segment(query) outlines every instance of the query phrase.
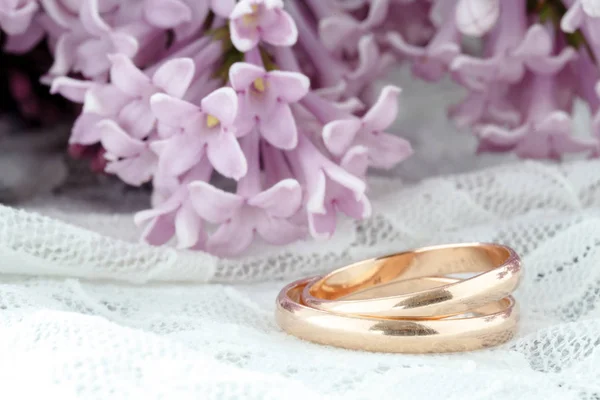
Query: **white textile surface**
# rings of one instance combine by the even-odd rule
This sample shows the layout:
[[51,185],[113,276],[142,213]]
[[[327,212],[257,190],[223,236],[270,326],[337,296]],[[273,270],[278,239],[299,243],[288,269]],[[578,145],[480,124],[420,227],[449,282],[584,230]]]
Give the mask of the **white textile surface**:
[[[560,165],[471,156],[474,144],[468,136],[451,129],[443,117],[442,105],[432,107],[427,95],[439,97],[449,86],[441,86],[405,106],[404,126],[417,150],[415,158],[387,177],[375,177],[370,181],[375,213],[370,220],[357,223],[342,220],[334,240],[322,243],[307,242],[283,248],[256,246],[252,254],[237,260],[221,260],[207,255],[139,244],[130,213],[147,202],[141,193],[109,187],[70,190],[31,201],[21,210],[0,206],[0,398],[5,399],[264,399],[538,399],[600,399],[600,161],[574,161]],[[518,337],[499,348],[463,354],[429,355],[372,354],[325,347],[303,342],[280,332],[273,319],[274,299],[280,288],[292,279],[320,273],[354,260],[422,245],[466,241],[492,241],[512,245],[524,258],[524,277],[517,294],[523,312]],[[409,84],[404,93],[409,97],[416,88]]]

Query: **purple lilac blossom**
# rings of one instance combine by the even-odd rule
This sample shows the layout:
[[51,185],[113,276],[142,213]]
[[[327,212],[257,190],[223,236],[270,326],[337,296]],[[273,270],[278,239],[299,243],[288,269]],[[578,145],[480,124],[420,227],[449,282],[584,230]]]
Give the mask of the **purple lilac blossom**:
[[[334,234],[340,213],[357,220],[371,215],[366,176],[369,168],[392,169],[412,154],[409,142],[390,132],[398,112],[399,87],[377,84],[393,64],[409,64],[415,75],[430,82],[449,77],[468,91],[463,101],[448,111],[457,124],[469,127],[479,140],[479,151],[512,151],[521,157],[561,159],[565,153],[599,154],[600,124],[600,7],[597,0],[67,0],[0,0],[0,28],[6,35],[4,51],[21,54],[43,43],[53,55],[53,64],[41,79],[53,92],[81,105],[81,111],[73,126],[69,149],[78,155],[93,152],[95,166],[133,186],[152,184],[152,207],[137,214],[134,221],[144,227],[143,240],[158,246],[175,240],[179,248],[208,251],[221,256],[236,256],[258,239],[278,246],[308,237],[329,238]],[[592,111],[590,136],[574,136],[572,116],[576,100],[583,100]],[[217,186],[224,180],[234,185]]]
[[[480,139],[479,151],[503,152],[514,151],[519,157],[561,159],[566,153],[598,154],[600,135],[598,109],[598,95],[594,89],[599,79],[597,60],[600,55],[600,18],[598,2],[593,0],[436,0],[432,2],[430,20],[437,30],[428,42],[410,45],[405,39],[405,35],[396,30],[386,31],[386,39],[393,50],[411,63],[415,75],[427,80],[436,81],[448,75],[456,82],[468,90],[464,101],[451,107],[449,114],[459,125],[467,127]],[[588,104],[593,114],[591,135],[575,136],[572,120],[573,106],[577,97]],[[465,38],[475,38],[481,46],[480,51],[465,47]]]
[[[334,234],[340,213],[359,220],[371,214],[366,181],[367,168],[392,168],[412,153],[408,142],[387,132],[397,116],[399,89],[390,85],[378,92],[373,83],[397,59],[381,35],[373,30],[385,24],[388,9],[399,15],[402,8],[418,10],[425,24],[427,6],[395,1],[197,0],[0,0],[0,26],[8,35],[6,51],[23,52],[45,40],[55,61],[42,80],[53,92],[81,105],[81,112],[73,127],[70,143],[72,153],[85,154],[93,149],[104,171],[134,186],[152,184],[152,208],[138,213],[134,221],[144,228],[142,236],[145,242],[160,246],[175,241],[179,248],[207,251],[222,256],[235,256],[246,250],[256,239],[279,246],[309,237],[328,238]],[[426,39],[415,23],[407,31],[410,43]],[[216,186],[219,176],[235,183],[234,190]]]

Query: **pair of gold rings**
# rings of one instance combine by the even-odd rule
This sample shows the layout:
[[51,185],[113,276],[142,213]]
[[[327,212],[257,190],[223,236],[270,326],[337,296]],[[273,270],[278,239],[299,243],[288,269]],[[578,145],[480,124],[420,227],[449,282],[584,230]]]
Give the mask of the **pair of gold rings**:
[[[287,286],[280,292],[277,300],[276,319],[281,329],[299,338],[321,344],[366,351],[409,353],[428,353],[468,351],[495,346],[510,340],[515,334],[519,317],[518,306],[511,294],[518,286],[521,269],[521,259],[511,248],[499,244],[467,243],[422,248],[352,264],[322,277],[302,279]],[[456,274],[472,274],[468,277],[457,277]]]

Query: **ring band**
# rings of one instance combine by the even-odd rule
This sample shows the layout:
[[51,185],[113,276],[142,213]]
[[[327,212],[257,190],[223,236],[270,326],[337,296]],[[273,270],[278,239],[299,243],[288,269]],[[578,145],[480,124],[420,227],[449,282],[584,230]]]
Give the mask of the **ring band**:
[[[460,314],[498,300],[508,297],[516,288],[520,279],[521,261],[518,255],[510,248],[502,245],[481,243],[468,243],[420,248],[384,257],[363,261],[337,270],[307,285],[302,294],[302,302],[309,307],[339,314],[351,314],[378,317],[429,318]],[[419,291],[404,292],[397,287],[405,280],[417,277],[447,275],[459,273],[480,273],[470,278]]]
[[[511,296],[486,305],[482,309],[473,311],[474,317],[455,317],[433,320],[410,320],[342,315],[315,309],[302,304],[301,295],[306,286],[315,281],[315,277],[295,282],[285,287],[280,293],[277,300],[276,321],[281,328],[290,334],[308,341],[350,349],[383,352],[410,353],[430,353],[468,351],[495,346],[510,340],[515,333],[519,316],[517,304]],[[456,282],[456,279],[431,277],[420,279],[432,281],[437,284]]]

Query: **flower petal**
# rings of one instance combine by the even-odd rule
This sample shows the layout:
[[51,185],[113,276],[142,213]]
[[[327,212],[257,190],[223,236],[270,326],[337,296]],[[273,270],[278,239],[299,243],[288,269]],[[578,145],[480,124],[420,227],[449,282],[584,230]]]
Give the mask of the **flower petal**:
[[243,91],[247,89],[259,78],[265,78],[267,75],[265,69],[253,64],[243,62],[239,62],[232,65],[229,71],[229,77],[231,85],[235,91]]
[[195,66],[193,60],[188,58],[180,58],[169,60],[158,69],[153,76],[152,81],[154,85],[163,90],[168,94],[174,97],[180,98],[184,96],[191,83],[195,73]]
[[150,78],[147,76],[135,66],[130,58],[122,54],[115,54],[107,56],[112,64],[110,71],[111,82],[118,88],[125,93],[131,96],[137,96],[145,91],[151,84]]
[[217,171],[226,177],[238,180],[246,175],[248,168],[247,161],[237,139],[233,133],[225,131],[212,136],[207,141],[207,154],[210,162]]
[[220,17],[229,18],[235,6],[236,0],[211,0],[211,7],[212,11]]
[[78,19],[69,9],[65,7],[62,0],[40,0],[41,5],[42,5],[45,12],[50,16],[51,20],[62,27],[67,29],[77,24]]
[[175,227],[173,217],[172,215],[161,215],[150,221],[142,234],[142,241],[155,246],[160,246],[169,242],[175,233]]
[[310,81],[308,77],[301,73],[281,71],[271,71],[268,76],[268,80],[272,88],[277,94],[278,98],[288,103],[293,103],[297,102],[306,96],[310,88]]
[[277,21],[262,29],[261,33],[262,39],[266,42],[275,46],[283,46],[287,47],[292,46],[298,41],[298,29],[292,17],[285,11],[278,9],[277,10],[269,11],[277,14]]
[[134,223],[139,226],[153,219],[162,215],[170,214],[174,212],[179,208],[182,203],[184,191],[180,190],[167,198],[167,199],[151,209],[138,212],[134,215]]
[[101,138],[100,130],[96,127],[98,122],[105,118],[104,117],[94,113],[86,113],[84,112],[77,118],[72,128],[72,132],[69,141],[70,144],[92,145],[100,142]]
[[315,178],[315,186],[310,189],[310,196],[307,201],[306,207],[307,211],[311,214],[325,214],[327,211],[325,203],[325,199],[327,186],[327,180],[324,172],[320,170]]
[[359,40],[358,47],[359,62],[353,71],[348,74],[348,78],[351,80],[355,80],[363,78],[377,69],[380,64],[382,58],[376,41],[373,35],[372,34],[364,36]]
[[175,221],[175,228],[178,244],[178,248],[185,249],[196,246],[201,240],[205,239],[205,235],[202,226],[202,221],[189,202],[185,202],[176,214]]
[[[229,16],[230,19],[232,20],[236,19],[241,18],[254,12],[251,1],[238,1],[232,10]],[[218,1],[222,1],[220,0],[215,0]]]
[[103,38],[100,39],[92,38],[81,43],[74,51],[76,63],[73,66],[73,72],[80,72],[84,77],[98,80],[105,81],[111,66],[108,54],[113,53],[113,49],[109,47],[108,42]]
[[184,23],[174,29],[175,34],[178,41],[188,38],[197,33],[201,28],[209,13],[209,5],[207,1],[193,1],[183,0],[190,9],[191,13],[191,17],[190,21]]
[[300,208],[302,204],[302,189],[299,183],[293,179],[286,179],[279,182],[267,190],[256,195],[248,200],[249,205],[263,209],[268,215],[283,218],[288,218],[295,214]]
[[467,35],[475,36],[479,37],[490,31],[497,21],[500,13],[500,0],[459,0],[456,10],[456,23],[461,32]]
[[585,19],[585,14],[582,7],[580,2],[576,2],[568,8],[567,12],[564,15],[561,20],[561,24],[560,26],[563,31],[569,33],[573,33],[580,28],[583,23]]
[[306,230],[304,227],[298,226],[283,218],[275,218],[267,216],[260,219],[257,225],[256,229],[259,235],[267,242],[274,245],[285,245],[296,241],[306,237]]
[[369,157],[369,151],[367,147],[363,146],[354,146],[344,155],[340,163],[340,166],[345,169],[345,170],[362,179],[365,177],[370,162]]
[[248,248],[252,242],[254,235],[253,226],[242,223],[238,217],[232,220],[221,225],[213,235],[211,235],[207,241],[207,248],[210,252],[220,256],[234,256],[238,255]]
[[188,171],[203,159],[204,155],[204,144],[201,138],[183,134],[181,134],[164,141],[164,145],[160,149],[159,163],[160,170],[174,176],[178,176]]
[[188,185],[190,201],[199,216],[212,223],[223,223],[234,216],[244,204],[244,198],[235,194],[223,191],[204,181],[195,181]]
[[[259,32],[255,29],[246,29],[242,26],[243,22],[232,19],[230,26],[231,36],[231,40],[233,44],[239,51],[243,52],[247,52],[251,50],[257,46],[260,40]],[[245,4],[242,2],[237,5]]]
[[199,108],[191,103],[173,97],[166,94],[159,93],[152,96],[150,100],[150,106],[153,113],[160,122],[170,126],[176,127],[189,126],[197,117],[201,116],[201,112]]
[[85,100],[83,112],[94,113],[105,116],[115,116],[133,99],[112,85],[95,85],[88,90],[85,96]]
[[76,55],[74,50],[80,43],[81,39],[73,34],[66,33],[59,37],[56,43],[53,54],[53,63],[48,73],[52,76],[63,76],[68,74],[74,63]]
[[398,112],[398,97],[401,91],[398,87],[392,86],[386,86],[383,89],[377,101],[362,119],[366,129],[377,131],[382,131],[388,128],[396,120]]
[[50,93],[54,94],[58,93],[69,100],[78,103],[83,103],[88,90],[96,84],[94,82],[75,79],[65,76],[61,76],[54,79],[51,84]]
[[354,198],[358,200],[362,197],[366,190],[366,183],[361,179],[353,175],[341,168],[336,165],[325,169],[325,173],[329,179],[338,184],[344,189],[346,189],[352,192]]
[[449,116],[453,121],[454,123],[460,127],[469,127],[477,123],[484,113],[485,109],[487,94],[478,92],[470,92],[462,102],[450,107],[449,112]]
[[596,0],[581,0],[582,6],[585,13],[591,17],[600,17],[600,3]]
[[386,35],[387,41],[391,48],[402,55],[413,58],[418,58],[423,57],[428,53],[425,47],[417,46],[407,43],[404,39],[399,33],[395,32],[391,32]]
[[493,125],[485,125],[477,130],[478,136],[486,141],[488,141],[496,146],[508,147],[517,145],[522,138],[527,134],[527,124],[515,129],[506,129],[502,127]]
[[285,150],[290,150],[295,148],[298,143],[298,132],[296,122],[289,106],[283,103],[278,103],[271,114],[266,118],[262,118],[259,123],[259,129],[263,137],[271,144],[275,147]]
[[319,24],[319,38],[328,50],[334,50],[344,43],[343,42],[349,38],[361,33],[361,27],[355,18],[350,17],[349,15],[339,13],[342,15],[334,15],[322,19]]
[[342,196],[338,198],[336,204],[339,210],[349,217],[359,220],[367,218],[371,216],[372,211],[372,207],[370,202],[364,193],[357,199],[355,199],[350,196]]
[[15,54],[23,54],[32,50],[43,38],[48,33],[44,31],[44,28],[37,24],[30,24],[24,33],[16,35],[9,35],[6,39],[3,49],[5,52]]
[[238,100],[236,92],[232,88],[224,87],[212,92],[201,101],[201,105],[202,111],[217,118],[223,126],[231,126],[234,122],[238,113]]
[[357,119],[351,119],[347,120],[338,120],[330,122],[323,127],[323,139],[326,147],[333,155],[340,156],[348,149],[362,126],[362,122]]
[[96,36],[100,36],[105,34],[111,30],[108,24],[101,18],[100,13],[98,7],[98,0],[82,0],[80,10],[79,12],[81,23],[85,30],[91,34]]
[[120,179],[129,184],[138,187],[151,180],[156,168],[156,157],[150,150],[142,153],[138,156],[117,161],[110,162],[104,170],[108,173],[117,175]]
[[554,41],[549,31],[543,26],[539,24],[533,24],[527,31],[519,46],[514,50],[513,55],[520,58],[525,59],[536,57],[541,57],[550,55],[552,53],[554,46]]
[[145,143],[130,136],[114,121],[105,119],[101,121],[96,125],[96,129],[100,132],[102,146],[107,150],[107,152],[118,157],[131,157],[139,154],[146,149]]
[[156,124],[156,120],[147,102],[141,99],[136,99],[127,104],[121,111],[118,116],[118,119],[121,126],[133,136],[139,139],[145,138],[152,130]]
[[110,35],[110,40],[114,49],[113,53],[119,53],[124,55],[130,58],[132,58],[136,55],[140,45],[137,39],[131,35],[126,33],[116,32],[112,32]]
[[337,218],[335,210],[332,209],[327,212],[323,214],[310,213],[308,217],[309,225],[309,231],[314,238],[319,239],[328,239],[332,237],[334,233],[336,228]]
[[1,22],[2,28],[8,35],[19,35],[25,33],[29,28],[32,19],[39,7],[36,1],[30,1],[9,11],[8,18],[3,18]]
[[184,2],[177,0],[146,0],[144,3],[144,16],[149,23],[159,28],[166,29],[175,27],[192,19],[192,11]]
[[562,50],[558,55],[552,57],[536,58],[526,61],[526,64],[531,70],[540,74],[549,75],[553,75],[563,70],[566,64],[577,58],[578,54],[573,48],[567,47]]
[[410,157],[413,153],[412,147],[408,141],[398,136],[385,133],[367,133],[362,137],[362,141],[369,149],[369,153],[370,165],[376,168],[387,169],[391,169],[399,163]]
[[363,23],[366,28],[371,29],[383,23],[385,19],[388,14],[390,1],[388,0],[372,0],[371,3],[369,13],[367,17]]
[[564,153],[572,153],[590,150],[599,150],[599,144],[598,140],[594,137],[580,137],[570,134],[568,135],[553,135],[552,140],[553,144],[556,149]]

